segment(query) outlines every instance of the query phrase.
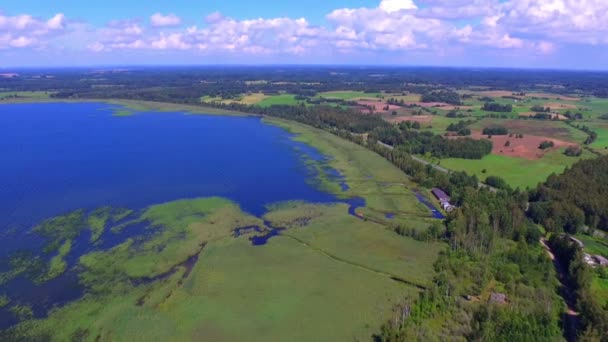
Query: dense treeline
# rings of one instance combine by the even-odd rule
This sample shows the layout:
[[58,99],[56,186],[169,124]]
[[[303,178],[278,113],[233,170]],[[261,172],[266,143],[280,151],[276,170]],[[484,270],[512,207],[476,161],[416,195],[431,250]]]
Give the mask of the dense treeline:
[[427,92],[423,94],[421,98],[421,102],[427,102],[425,103],[434,102],[441,102],[456,105],[461,105],[462,103],[459,94],[453,91],[449,90],[443,90],[437,91]]
[[[357,67],[314,66],[211,67],[159,67],[149,68],[133,67],[118,69],[63,69],[41,70],[31,69],[6,71],[19,73],[19,78],[0,78],[0,87],[17,91],[60,91],[59,97],[100,98],[112,97],[138,99],[158,100],[165,89],[174,88],[176,97],[172,102],[183,103],[193,103],[202,96],[229,97],[248,92],[262,92],[272,94],[282,91],[309,96],[313,92],[336,90],[374,91],[381,89],[391,93],[406,91],[420,94],[448,88],[460,88],[472,86],[482,86],[489,90],[496,89],[512,90],[525,89],[566,94],[579,93],[608,98],[608,79],[603,72],[567,71],[553,71],[493,69],[477,69],[472,73],[471,69],[403,67],[396,68],[376,67],[361,68]],[[187,95],[191,89],[198,93],[194,98]],[[556,86],[548,89],[542,84],[551,84]]]
[[457,123],[451,123],[446,129],[446,131],[451,132],[453,132],[460,136],[466,136],[471,135],[471,131],[467,126],[475,122],[471,120],[463,121],[462,120]]
[[541,223],[548,229],[555,232],[560,232],[564,230],[572,234],[576,233],[583,225],[608,231],[608,156],[603,156],[596,159],[584,160],[578,162],[568,169],[561,175],[551,175],[546,182],[538,186],[531,194],[530,216],[537,222]]
[[513,108],[511,104],[507,104],[503,105],[499,103],[491,102],[493,103],[486,102],[482,107],[483,112],[484,111],[497,112],[512,112]]
[[[393,319],[383,326],[376,339],[380,341],[449,340],[459,337],[469,340],[498,341],[514,341],[527,340],[533,336],[535,340],[558,340],[561,336],[559,325],[561,300],[554,294],[558,285],[551,262],[537,242],[543,233],[525,217],[526,194],[516,191],[500,191],[496,194],[469,186],[459,187],[455,198],[460,207],[448,217],[444,238],[451,247],[441,255],[435,266],[437,274],[433,283],[416,301],[404,303],[397,308]],[[503,291],[507,302],[496,302],[481,295],[495,289],[498,283]]]
[[373,141],[380,141],[403,150],[410,154],[430,154],[436,157],[448,157],[470,159],[480,159],[492,152],[492,142],[488,140],[478,140],[469,138],[447,139],[439,135],[426,131],[422,132],[394,127],[382,127],[374,129],[369,135],[369,139]]
[[550,238],[549,243],[557,258],[567,272],[565,275],[565,280],[571,293],[568,293],[576,303],[576,308],[579,313],[579,326],[577,327],[579,338],[585,341],[608,341],[608,305],[602,308],[593,297],[591,290],[592,269],[584,262],[583,257],[584,253],[578,244],[572,242],[566,234],[555,234]]
[[505,135],[509,134],[508,129],[504,127],[500,126],[496,126],[494,127],[485,127],[482,132],[485,135]]

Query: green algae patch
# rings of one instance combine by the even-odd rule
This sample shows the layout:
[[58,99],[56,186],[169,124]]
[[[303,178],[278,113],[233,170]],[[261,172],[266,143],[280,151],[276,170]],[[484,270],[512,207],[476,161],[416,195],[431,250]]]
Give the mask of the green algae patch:
[[2,272],[0,274],[0,286],[9,282],[19,276],[23,276],[37,283],[45,275],[45,263],[40,257],[28,251],[19,251],[10,255],[7,260],[2,261],[7,264],[5,268],[8,268],[8,271]]
[[53,257],[50,261],[47,273],[39,282],[45,282],[53,279],[59,276],[64,273],[67,268],[67,263],[64,258],[68,255],[71,250],[72,246],[72,240],[67,240],[60,248],[57,255]]
[[133,213],[134,211],[130,209],[124,208],[114,208],[111,212],[111,220],[114,222],[118,222],[124,219]]
[[34,315],[31,307],[26,305],[16,305],[12,307],[9,310],[16,318],[22,321],[32,319]]
[[88,223],[91,233],[90,242],[93,243],[97,242],[103,233],[107,222],[110,217],[111,212],[112,208],[108,206],[104,206],[106,207],[101,207],[93,211],[88,217]]
[[145,210],[139,219],[149,224],[148,233],[142,237],[130,239],[108,251],[93,252],[80,258],[80,263],[87,269],[86,274],[87,283],[94,283],[98,281],[105,283],[104,279],[98,279],[94,275],[103,273],[105,278],[125,277],[130,278],[151,278],[168,271],[176,264],[181,262],[198,253],[204,243],[219,238],[230,237],[235,228],[263,224],[259,218],[243,213],[237,205],[227,200],[219,198],[206,198],[202,199],[181,200],[153,206]]
[[327,209],[329,209],[331,205],[315,204],[297,201],[289,201],[268,205],[267,208],[269,211],[264,217],[264,219],[268,220],[273,226],[286,228],[303,227],[307,225],[312,219],[315,219],[327,213]]
[[47,239],[44,249],[43,249],[45,253],[51,253],[57,251],[65,241],[76,239],[86,227],[85,210],[77,210],[70,213],[52,218],[45,221],[33,229],[34,232]]
[[0,308],[3,308],[10,304],[10,300],[7,296],[3,295],[0,295]]
[[[96,209],[87,216],[87,223],[91,232],[90,243],[97,243],[105,231],[106,227],[110,222],[115,223],[121,221],[133,213],[133,210],[124,208],[113,208],[109,206],[105,206]],[[126,222],[112,227],[112,231],[119,232],[130,222]],[[139,222],[139,220],[135,220],[131,223]]]

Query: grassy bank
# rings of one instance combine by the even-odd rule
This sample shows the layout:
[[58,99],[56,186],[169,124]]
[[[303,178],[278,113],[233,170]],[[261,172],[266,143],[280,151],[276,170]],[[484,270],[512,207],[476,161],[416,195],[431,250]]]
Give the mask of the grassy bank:
[[[347,191],[334,190],[336,194],[345,197],[359,197],[364,198],[368,209],[381,213],[389,213],[406,216],[430,217],[430,213],[428,209],[418,202],[412,189],[416,186],[405,174],[385,159],[363,147],[340,138],[328,132],[290,121],[272,118],[264,118],[265,122],[279,126],[295,134],[295,140],[303,142],[314,147],[324,154],[332,158],[327,162],[331,167],[339,171],[348,187]],[[336,189],[335,185],[331,188]]]

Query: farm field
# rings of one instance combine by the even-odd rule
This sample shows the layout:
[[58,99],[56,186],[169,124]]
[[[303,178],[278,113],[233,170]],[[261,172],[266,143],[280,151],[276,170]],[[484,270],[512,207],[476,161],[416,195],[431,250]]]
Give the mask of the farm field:
[[[491,154],[480,160],[471,160],[452,158],[441,159],[440,166],[456,171],[464,171],[471,174],[475,174],[480,180],[484,180],[487,176],[498,176],[504,179],[507,183],[513,187],[519,187],[523,189],[527,187],[534,187],[539,183],[544,181],[551,173],[561,173],[566,167],[575,163],[579,158],[568,157],[564,155],[562,151],[556,151],[546,154],[542,159],[536,160],[528,160],[520,158]],[[591,158],[593,155],[586,150],[580,158]]]
[[295,99],[295,95],[289,94],[281,94],[279,95],[275,95],[264,98],[263,100],[257,103],[256,104],[262,107],[269,107],[275,105],[295,105],[297,104],[297,100]]
[[206,96],[201,98],[201,102],[206,103],[213,103],[218,102],[224,104],[237,103],[245,105],[254,105],[259,103],[265,99],[270,97],[262,93],[251,93],[247,94],[243,94],[233,99],[224,99],[217,97],[212,97]]
[[587,138],[587,134],[579,130],[564,123],[560,122],[545,120],[524,120],[520,119],[516,120],[488,119],[481,119],[469,127],[473,130],[484,130],[482,128],[499,126],[507,128],[510,133],[517,134],[532,135],[542,137],[552,138],[580,144]]
[[322,92],[316,95],[319,97],[322,97],[332,99],[352,100],[356,99],[365,98],[369,98],[371,99],[379,97],[382,94],[378,93],[368,93],[361,91],[331,91],[327,92]]

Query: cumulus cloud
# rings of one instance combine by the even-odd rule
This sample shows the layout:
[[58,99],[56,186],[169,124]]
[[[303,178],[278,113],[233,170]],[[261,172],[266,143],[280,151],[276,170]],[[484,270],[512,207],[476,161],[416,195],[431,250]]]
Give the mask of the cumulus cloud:
[[66,20],[64,15],[60,13],[46,20],[37,18],[27,14],[12,16],[4,15],[0,13],[0,49],[35,47],[41,47],[45,46],[48,40],[64,32],[66,24]]
[[150,18],[151,25],[154,27],[172,27],[179,26],[181,23],[181,18],[173,14],[164,15],[160,13],[154,13]]
[[[393,52],[416,50],[426,50],[432,53],[446,55],[446,51],[466,51],[466,47],[473,46],[486,50],[515,50],[524,53],[550,54],[556,52],[561,44],[571,42],[586,44],[608,44],[608,1],[598,0],[464,0],[379,0],[376,7],[346,8],[335,9],[326,15],[326,25],[314,26],[305,18],[261,18],[238,20],[216,12],[207,15],[201,24],[183,28],[175,28],[181,24],[181,19],[175,15],[157,13],[151,16],[149,26],[137,21],[115,21],[96,31],[95,39],[87,44],[90,51],[99,52],[120,49],[187,50],[211,53],[265,55],[280,54],[306,55],[344,53],[358,53],[386,51]],[[0,46],[26,46],[32,43],[27,35],[12,35],[8,38],[0,35]],[[63,14],[38,23],[48,30],[65,28]],[[29,27],[33,18],[26,16],[11,19],[13,27]],[[4,24],[0,16],[0,29]]]
[[540,35],[545,38],[563,42],[591,44],[608,44],[608,1],[602,0],[512,0],[501,5],[501,16],[497,24],[514,33]]

